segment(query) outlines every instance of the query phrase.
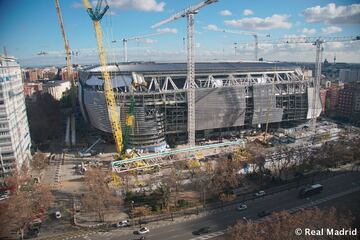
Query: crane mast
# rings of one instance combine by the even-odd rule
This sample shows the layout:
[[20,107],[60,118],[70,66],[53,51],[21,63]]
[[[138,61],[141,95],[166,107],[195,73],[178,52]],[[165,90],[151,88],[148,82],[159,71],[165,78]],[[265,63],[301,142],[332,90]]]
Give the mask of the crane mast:
[[195,72],[194,49],[194,15],[195,14],[191,13],[187,15],[187,37],[188,41],[187,52],[188,52],[187,57],[187,67],[188,91],[187,95],[188,107],[188,120],[187,124],[188,132],[188,142],[190,146],[195,146]]
[[173,15],[166,19],[152,26],[152,28],[156,28],[168,23],[176,20],[182,18],[187,18],[187,72],[187,99],[188,109],[187,107],[188,115],[187,123],[188,139],[188,144],[191,146],[195,146],[195,92],[195,63],[194,54],[195,50],[194,41],[194,15],[198,13],[200,9],[204,7],[213,3],[218,2],[218,0],[205,0],[194,6],[190,6],[190,7]]
[[317,111],[316,112],[317,106],[316,102],[319,95],[320,89],[321,74],[323,46],[324,43],[331,42],[347,42],[358,41],[360,40],[360,36],[347,36],[343,37],[306,37],[284,38],[280,39],[275,42],[268,42],[264,41],[263,43],[278,44],[295,44],[302,43],[313,44],[316,48],[315,71],[315,76],[313,82],[313,97],[311,105],[312,109],[311,114],[311,121],[310,128],[313,133],[315,138],[316,131]]
[[67,80],[70,80],[71,84],[70,92],[70,96],[72,108],[72,112],[71,114],[70,121],[68,121],[69,126],[71,130],[71,141],[70,141],[70,137],[66,137],[66,144],[70,146],[70,142],[74,145],[75,145],[76,141],[75,119],[76,105],[76,96],[75,81],[73,72],[73,68],[71,58],[71,52],[68,40],[66,34],[64,26],[64,24],[60,7],[59,0],[55,0],[55,4],[58,18],[64,43],[64,46],[66,54],[67,76]]
[[100,21],[106,12],[109,7],[106,3],[105,9],[101,9],[102,0],[98,1],[94,11],[89,1],[90,0],[83,0],[83,3],[89,15],[93,22],[97,43],[99,60],[101,68],[101,72],[104,83],[104,92],[108,111],[109,119],[112,131],[114,138],[117,151],[119,154],[123,154],[123,141],[122,132],[119,115],[115,98],[115,95],[113,91],[111,82],[110,75],[107,69],[106,53],[103,44],[103,36]]
[[63,21],[62,15],[60,7],[59,0],[55,0],[56,9],[61,29],[62,36],[64,41],[64,45],[66,53],[67,72],[67,79],[70,80],[72,85],[74,85],[73,69],[71,59],[71,52],[70,48],[66,34]]

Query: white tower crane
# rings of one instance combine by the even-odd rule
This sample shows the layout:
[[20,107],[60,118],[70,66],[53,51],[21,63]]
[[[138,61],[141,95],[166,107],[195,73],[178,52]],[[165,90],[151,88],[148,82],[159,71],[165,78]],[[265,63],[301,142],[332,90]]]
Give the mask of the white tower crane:
[[330,42],[349,42],[356,41],[360,40],[360,36],[348,36],[344,37],[304,37],[286,38],[280,39],[275,42],[265,42],[263,43],[278,44],[289,44],[308,43],[313,44],[316,48],[315,72],[315,75],[313,85],[313,96],[311,118],[311,129],[315,138],[316,130],[317,113],[316,110],[317,106],[316,104],[316,100],[319,95],[320,90],[321,70],[322,64],[322,60],[323,44]]
[[253,36],[254,40],[254,60],[257,61],[258,61],[258,38],[259,36],[266,37],[270,37],[270,35],[268,34],[262,34],[254,32],[240,31],[226,29],[214,28],[206,28],[209,30],[218,32],[229,33],[242,35],[246,35]]
[[163,25],[181,18],[187,18],[187,83],[186,81],[187,87],[188,117],[187,129],[188,131],[188,144],[191,146],[195,146],[195,71],[194,50],[195,52],[194,43],[194,15],[198,13],[200,9],[204,7],[213,3],[218,2],[218,0],[206,0],[194,6],[191,6],[152,26],[152,28],[157,28]]
[[[127,38],[122,39],[124,55],[124,62],[128,62],[128,41],[132,41],[133,40],[137,41],[143,39],[145,39],[149,37],[152,37],[168,33],[172,33],[170,32],[159,32],[155,33],[144,35],[135,36]],[[113,40],[112,43],[114,43],[118,42],[117,40]],[[175,33],[174,31],[173,33]]]

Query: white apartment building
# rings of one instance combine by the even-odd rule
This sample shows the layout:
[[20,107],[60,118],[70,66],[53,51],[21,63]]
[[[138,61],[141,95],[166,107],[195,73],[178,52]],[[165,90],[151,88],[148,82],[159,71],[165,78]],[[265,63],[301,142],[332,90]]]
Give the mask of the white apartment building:
[[30,147],[31,145],[28,122],[24,97],[22,77],[20,66],[13,57],[7,57],[0,55],[0,183],[2,182],[3,178],[16,168],[20,168],[24,164],[28,164],[31,157]]

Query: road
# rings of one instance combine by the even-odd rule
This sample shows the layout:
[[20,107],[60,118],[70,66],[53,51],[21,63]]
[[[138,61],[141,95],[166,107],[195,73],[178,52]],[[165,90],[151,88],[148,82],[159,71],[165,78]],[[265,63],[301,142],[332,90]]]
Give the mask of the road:
[[[240,212],[236,211],[236,206],[229,207],[218,213],[191,220],[162,226],[152,227],[151,223],[147,225],[150,229],[150,233],[146,234],[146,240],[176,240],[199,239],[204,239],[211,238],[211,235],[197,238],[191,232],[205,226],[210,226],[214,232],[226,229],[229,226],[235,223],[239,219],[245,217],[249,219],[256,219],[258,213],[264,210],[271,211],[277,211],[295,208],[321,199],[325,201],[328,198],[358,187],[360,187],[360,173],[358,172],[339,175],[332,178],[321,181],[324,186],[324,189],[322,193],[307,199],[300,199],[297,197],[299,189],[294,189],[259,198],[251,201],[247,201],[248,209]],[[72,239],[83,240],[95,240],[99,239],[110,240],[129,240],[138,238],[131,233],[136,228],[131,228],[129,229],[119,229],[108,232],[100,232],[86,236],[72,237]]]

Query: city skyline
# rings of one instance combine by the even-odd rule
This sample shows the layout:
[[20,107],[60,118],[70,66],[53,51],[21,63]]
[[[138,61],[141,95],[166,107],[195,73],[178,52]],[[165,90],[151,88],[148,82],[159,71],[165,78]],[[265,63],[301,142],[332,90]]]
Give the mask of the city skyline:
[[[360,5],[355,1],[314,1],[308,2],[294,1],[289,9],[287,2],[282,0],[275,3],[256,1],[237,3],[231,0],[224,0],[213,4],[199,13],[196,17],[196,52],[198,61],[211,60],[253,60],[253,40],[250,36],[210,31],[215,28],[255,32],[271,36],[270,40],[284,37],[307,36],[347,36],[358,35],[360,19]],[[176,61],[181,62],[186,60],[184,37],[186,37],[186,20],[182,20],[167,24],[159,29],[150,29],[152,25],[166,18],[172,14],[198,2],[197,0],[187,1],[171,1],[149,0],[134,1],[120,0],[111,0],[110,5],[110,10],[102,22],[105,43],[108,50],[108,62],[122,61],[123,57],[122,43],[112,44],[111,40],[120,40],[127,37],[148,34],[160,31],[165,31],[170,33],[129,43],[129,61]],[[23,66],[46,65],[65,65],[65,57],[60,30],[53,1],[37,1],[30,4],[26,1],[2,1],[0,13],[4,27],[0,34],[2,45],[6,47],[8,54],[17,57]],[[60,1],[66,30],[71,49],[79,54],[73,56],[73,63],[98,63],[96,45],[92,24],[80,1]],[[300,60],[310,62],[315,60],[315,49],[311,44],[301,45],[259,45],[259,56],[267,60],[289,61]],[[338,62],[360,62],[359,55],[359,43],[329,43],[324,46],[324,58],[332,62],[335,55]],[[238,45],[236,56],[234,49],[234,42],[247,43]],[[36,55],[41,52],[50,53],[47,55]],[[135,19],[137,24],[127,24]]]

